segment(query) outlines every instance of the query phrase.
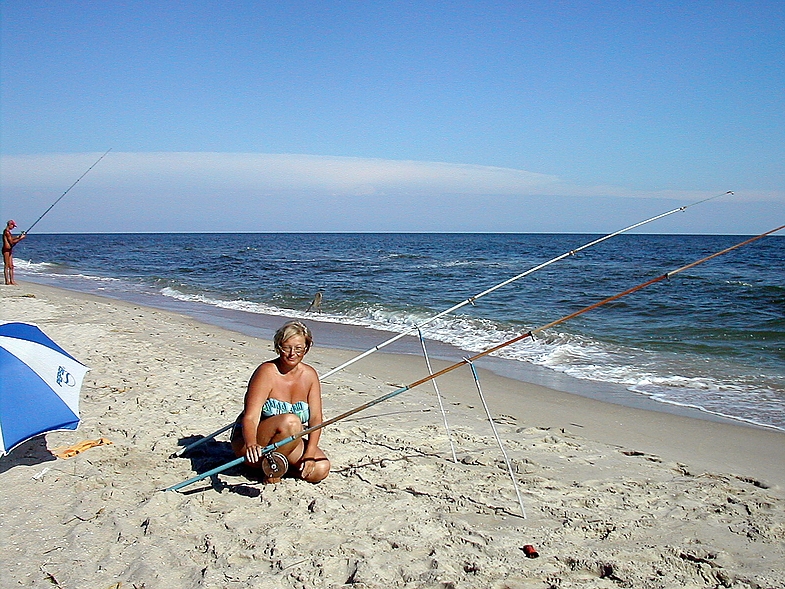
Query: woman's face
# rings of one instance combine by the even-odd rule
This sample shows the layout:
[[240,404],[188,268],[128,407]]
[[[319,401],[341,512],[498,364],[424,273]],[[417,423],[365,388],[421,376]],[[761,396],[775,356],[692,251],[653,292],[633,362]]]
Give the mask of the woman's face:
[[302,361],[302,359],[307,351],[305,337],[301,335],[295,335],[283,341],[280,347],[280,358],[286,363],[293,366]]

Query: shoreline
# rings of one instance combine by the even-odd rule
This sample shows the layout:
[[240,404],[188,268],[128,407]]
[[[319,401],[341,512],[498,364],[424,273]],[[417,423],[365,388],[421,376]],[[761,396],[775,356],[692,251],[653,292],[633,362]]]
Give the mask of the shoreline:
[[[766,481],[775,473],[776,485],[785,488],[785,464],[775,470],[758,468],[746,459],[729,462],[728,455],[714,456],[713,450],[729,445],[758,454],[764,451],[774,461],[785,454],[785,431],[715,415],[683,406],[663,407],[661,403],[643,397],[636,403],[608,400],[601,395],[575,393],[504,374],[516,371],[508,366],[516,362],[487,356],[477,362],[482,382],[491,381],[506,408],[518,419],[526,419],[526,408],[534,402],[554,428],[591,437],[594,441],[621,446],[641,445],[639,449],[648,453],[665,453],[666,458],[686,463],[698,455],[708,460],[706,470],[727,468],[747,469],[747,476]],[[346,368],[347,372],[380,373],[385,382],[401,387],[426,376],[424,360],[412,342],[397,342],[391,346]],[[291,317],[266,315],[229,310],[224,313],[225,321],[206,321],[217,318],[213,308],[195,317],[188,312],[199,306],[176,301],[171,310],[141,305],[144,309],[176,314],[202,325],[271,342],[275,330]],[[354,358],[362,349],[357,343],[380,342],[380,335],[389,337],[389,333],[353,326],[320,321],[316,318],[306,320],[327,328],[332,334],[327,344],[320,343],[319,328],[315,328],[316,349],[337,360],[318,369],[320,374]],[[464,367],[439,378],[438,384],[447,378],[452,389],[462,392],[460,402],[474,407],[479,401],[469,368]],[[40,287],[60,297],[66,296],[136,306],[140,303],[28,282],[20,284],[20,288]],[[442,342],[432,342],[435,353],[430,351],[434,372],[453,365],[460,356],[460,350]],[[690,438],[707,437],[698,447],[685,447],[681,441],[672,442],[681,428],[690,430]],[[748,443],[749,428],[758,431],[771,441]],[[432,383],[426,383],[404,395],[422,391],[432,395]],[[335,342],[346,335],[355,344],[350,347],[338,347]],[[593,385],[610,390],[605,383],[580,382],[588,391]],[[638,424],[635,432],[627,432],[624,422]],[[241,314],[246,321],[231,320]],[[572,414],[564,415],[565,408],[571,408]],[[532,391],[536,391],[538,399],[533,398]],[[594,422],[593,426],[579,422]],[[338,372],[332,379],[341,378]]]
[[[320,320],[318,313],[306,318],[287,315],[273,315],[219,307],[206,303],[176,299],[153,293],[124,291],[117,293],[104,293],[96,289],[92,291],[76,287],[54,285],[55,279],[37,281],[27,279],[23,282],[145,306],[188,316],[197,321],[253,337],[269,340],[281,322],[295,318],[319,324],[318,344],[325,347],[361,353],[371,349],[398,333],[374,328],[331,321]],[[785,434],[785,430],[772,426],[714,412],[698,407],[661,401],[643,394],[630,391],[624,386],[607,382],[580,379],[533,364],[488,355],[478,360],[476,364],[497,374],[526,384],[535,384],[564,393],[622,406],[730,424],[767,429]],[[436,340],[428,340],[429,356],[453,363],[476,353]],[[385,353],[409,355],[422,360],[422,350],[413,335],[409,335],[381,350]]]
[[[82,390],[82,424],[76,432],[53,432],[26,442],[0,461],[0,515],[8,532],[0,540],[0,567],[22,585],[105,586],[115,583],[175,587],[340,587],[349,583],[362,588],[473,587],[624,586],[635,588],[782,586],[785,582],[785,549],[780,538],[785,525],[785,434],[772,430],[625,407],[510,379],[480,368],[482,387],[520,488],[528,519],[521,518],[511,483],[467,367],[439,378],[459,461],[454,463],[431,386],[425,384],[325,429],[321,443],[334,465],[331,475],[319,486],[288,479],[277,485],[262,485],[234,468],[177,493],[160,490],[232,459],[222,436],[186,458],[169,458],[179,447],[232,421],[240,410],[246,381],[258,363],[273,356],[271,342],[204,323],[185,315],[125,301],[26,282],[17,287],[1,287],[2,319],[34,323],[91,369]],[[332,417],[424,376],[422,358],[379,352],[324,381],[325,417]],[[321,373],[353,356],[352,351],[320,346],[318,342],[305,360]],[[50,449],[101,436],[112,441],[68,460],[54,460]],[[526,559],[523,546],[535,545],[541,557]],[[435,358],[435,371],[448,364]]]

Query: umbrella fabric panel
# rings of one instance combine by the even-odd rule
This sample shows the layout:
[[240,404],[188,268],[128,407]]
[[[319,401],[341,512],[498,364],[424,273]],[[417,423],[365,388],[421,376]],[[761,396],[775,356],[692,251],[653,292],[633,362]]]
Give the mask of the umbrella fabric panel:
[[35,325],[18,322],[8,322],[0,325],[0,336],[12,337],[22,340],[32,341],[57,351],[66,356],[74,360],[74,358],[52,340],[42,331]]
[[0,440],[2,453],[7,452],[19,443],[44,432],[56,430],[75,430],[79,423],[79,418],[64,400],[37,374],[31,368],[4,349],[0,348]]
[[84,377],[89,369],[75,359],[49,338],[35,325],[14,322],[0,325],[0,455],[7,453],[11,448],[32,437],[48,431],[77,428],[79,421],[79,394]]
[[[69,356],[64,356],[57,351],[35,342],[0,336],[0,348],[5,350],[25,364],[53,390],[70,407],[74,414],[79,414],[79,392],[84,377],[89,369]],[[4,378],[4,386],[11,383]]]

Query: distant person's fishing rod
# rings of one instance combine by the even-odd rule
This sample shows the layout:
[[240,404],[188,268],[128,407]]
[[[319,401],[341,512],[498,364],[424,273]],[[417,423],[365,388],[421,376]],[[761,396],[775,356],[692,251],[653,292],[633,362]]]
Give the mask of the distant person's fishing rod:
[[24,235],[28,234],[32,229],[54,206],[85,176],[111,151],[111,147],[77,179],[72,185],[68,187],[62,195],[50,205],[48,209],[31,225],[29,229],[23,232]]

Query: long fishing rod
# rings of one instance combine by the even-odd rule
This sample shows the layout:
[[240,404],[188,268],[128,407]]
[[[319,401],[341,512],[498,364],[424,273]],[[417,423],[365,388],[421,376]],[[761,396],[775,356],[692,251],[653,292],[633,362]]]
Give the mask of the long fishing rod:
[[354,363],[435,321],[440,318],[476,301],[481,298],[497,290],[561,260],[619,235],[678,212],[682,212],[691,207],[733,193],[732,190],[691,203],[652,217],[611,233],[564,253],[504,281],[424,320],[420,323],[411,327],[336,367],[321,376],[320,381],[340,371]]
[[[652,279],[546,324],[519,335],[427,376],[339,415],[265,447],[260,451],[265,456],[289,443],[385,401],[463,366],[525,339],[533,338],[535,334],[565,322],[597,308],[655,284],[712,259],[749,244],[769,235],[785,229],[785,225],[776,228],[729,247]],[[240,457],[230,462],[175,485],[168,487],[166,491],[175,491],[203,479],[221,472],[245,462],[245,457]]]
[[85,176],[111,151],[111,147],[77,179],[58,199],[54,201],[44,213],[32,224],[28,230],[23,232],[26,236],[32,229],[54,206]]
[[[391,344],[433,322],[469,304],[473,304],[479,299],[499,289],[561,260],[621,234],[676,213],[685,211],[689,208],[729,194],[733,195],[733,191],[727,191],[665,212],[636,223],[587,243],[577,248],[568,251],[510,278],[424,320],[420,323],[408,328],[334,368],[319,377],[321,381]],[[171,457],[178,457],[195,448],[209,441],[233,427],[232,422],[206,436],[174,452]]]

